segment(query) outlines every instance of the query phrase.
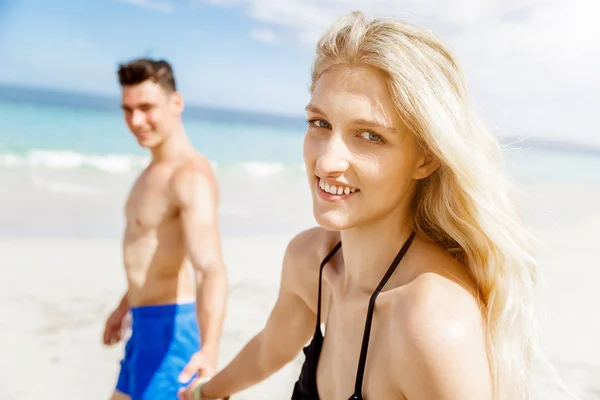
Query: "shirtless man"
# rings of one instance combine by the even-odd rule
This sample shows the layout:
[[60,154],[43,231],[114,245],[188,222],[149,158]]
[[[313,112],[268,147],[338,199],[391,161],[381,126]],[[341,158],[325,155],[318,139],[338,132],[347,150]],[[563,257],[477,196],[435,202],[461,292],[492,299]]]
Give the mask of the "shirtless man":
[[[130,312],[132,317],[131,336],[126,345],[113,400],[133,399],[176,399],[178,389],[194,376],[181,376],[190,361],[200,377],[214,374],[227,297],[227,276],[222,258],[217,209],[219,200],[217,183],[209,162],[195,150],[187,138],[181,117],[184,106],[181,95],[177,91],[172,69],[167,62],[141,59],[120,66],[118,74],[122,90],[122,105],[126,123],[140,145],[151,152],[151,162],[134,184],[125,205],[126,225],[123,242],[124,265],[128,287],[118,306],[107,319],[103,337],[104,344],[113,345],[122,339],[124,317]],[[189,260],[193,266],[194,274],[186,267]]]

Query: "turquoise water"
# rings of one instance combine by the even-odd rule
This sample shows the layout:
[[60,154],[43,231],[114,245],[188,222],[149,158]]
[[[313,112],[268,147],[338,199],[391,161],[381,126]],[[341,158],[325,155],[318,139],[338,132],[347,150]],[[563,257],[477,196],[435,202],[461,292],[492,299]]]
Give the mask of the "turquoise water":
[[[90,166],[90,163],[101,169],[116,170],[130,164],[135,166],[148,156],[145,150],[140,149],[124,124],[120,111],[66,108],[62,106],[44,105],[10,102],[0,102],[0,160],[0,165],[19,164],[44,165],[50,167],[58,167],[70,165]],[[207,121],[184,117],[185,126],[192,143],[210,159],[219,164],[228,164],[250,162],[279,163],[302,163],[301,148],[303,131],[294,126],[279,128],[263,125],[249,125],[233,119],[229,122]]]
[[[0,169],[21,168],[45,168],[61,170],[76,169],[89,169],[114,173],[135,171],[143,167],[148,159],[147,152],[139,147],[125,126],[117,99],[104,98],[27,89],[0,87]],[[184,113],[185,126],[192,143],[222,171],[240,171],[265,177],[287,170],[301,171],[302,167],[302,145],[305,123],[302,117],[292,118],[277,116],[247,114],[223,110],[213,110],[190,107]],[[524,144],[523,149],[507,153],[508,169],[517,179],[529,182],[562,182],[600,185],[600,154],[559,150]]]
[[[147,152],[140,148],[124,124],[117,99],[99,99],[86,96],[30,91],[5,91],[0,85],[0,187],[4,196],[0,196],[0,236],[99,236],[120,237],[122,226],[122,205],[136,174],[149,160]],[[189,107],[183,115],[186,129],[193,144],[213,162],[219,179],[222,198],[220,214],[224,234],[294,232],[312,225],[312,202],[303,171],[302,142],[306,123],[302,117],[294,118],[264,115],[254,115],[222,110],[210,110]],[[577,206],[571,203],[571,197],[596,204],[600,186],[600,156],[591,152],[550,149],[530,143],[506,154],[507,168],[513,177],[537,195],[528,217],[540,223],[555,223],[560,220],[577,218]]]

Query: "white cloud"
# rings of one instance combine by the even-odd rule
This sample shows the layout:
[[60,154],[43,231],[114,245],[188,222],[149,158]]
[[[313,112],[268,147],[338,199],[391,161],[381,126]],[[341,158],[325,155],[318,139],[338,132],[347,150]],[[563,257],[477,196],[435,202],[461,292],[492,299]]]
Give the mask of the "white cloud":
[[123,3],[127,3],[135,5],[139,7],[151,10],[168,13],[173,11],[172,4],[168,1],[144,0],[114,0],[114,1]]
[[[525,133],[544,134],[584,132],[591,138],[595,118],[581,110],[593,110],[598,101],[590,101],[600,86],[600,26],[597,19],[600,14],[600,1],[594,0],[299,0],[193,0],[218,6],[241,8],[248,16],[269,29],[278,37],[293,37],[303,45],[313,46],[321,33],[336,17],[358,9],[375,16],[391,16],[404,18],[436,30],[453,49],[465,69],[468,81],[482,109],[508,133]],[[573,103],[574,98],[587,99],[587,103],[579,105]]]
[[[275,29],[292,31],[300,41],[313,44],[325,28],[335,17],[358,8],[374,15],[385,15],[401,17],[423,24],[440,32],[456,51],[462,60],[473,69],[482,68],[513,67],[517,71],[521,68],[551,70],[560,77],[570,80],[574,78],[573,70],[574,64],[585,71],[584,76],[595,80],[594,85],[599,83],[593,72],[600,59],[600,25],[595,21],[600,12],[600,3],[593,0],[455,0],[451,2],[446,0],[301,0],[206,0],[210,3],[225,6],[243,6],[250,17]],[[577,72],[580,80],[584,77]]]
[[423,24],[440,32],[462,58],[472,63],[476,58],[479,65],[502,63],[516,63],[533,67],[550,68],[563,77],[573,78],[573,71],[566,67],[580,61],[588,74],[593,70],[590,60],[595,66],[600,58],[600,26],[597,22],[597,17],[600,13],[600,2],[593,0],[371,0],[204,0],[208,3],[224,6],[242,6],[250,17],[271,27],[274,33],[278,30],[292,31],[299,40],[313,44],[325,28],[336,17],[357,8],[373,15],[385,15],[405,18]]
[[259,42],[267,43],[268,44],[272,44],[277,42],[277,38],[276,35],[273,30],[267,29],[252,29],[250,33],[250,36],[255,40]]

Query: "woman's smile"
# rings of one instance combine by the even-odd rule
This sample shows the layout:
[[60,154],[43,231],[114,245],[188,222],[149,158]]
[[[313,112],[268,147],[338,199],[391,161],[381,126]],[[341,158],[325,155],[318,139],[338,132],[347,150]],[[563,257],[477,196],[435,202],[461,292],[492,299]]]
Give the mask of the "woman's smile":
[[322,179],[317,177],[317,191],[320,197],[325,200],[332,201],[341,201],[346,200],[361,191],[356,188],[341,183],[333,182],[326,182]]

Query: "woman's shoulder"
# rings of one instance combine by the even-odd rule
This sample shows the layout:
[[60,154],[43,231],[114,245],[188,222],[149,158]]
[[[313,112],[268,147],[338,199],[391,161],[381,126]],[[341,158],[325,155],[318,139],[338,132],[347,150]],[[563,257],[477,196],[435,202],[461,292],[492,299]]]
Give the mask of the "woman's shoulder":
[[[459,324],[464,327],[468,327],[479,330],[482,320],[482,309],[475,281],[471,278],[466,267],[460,263],[443,249],[430,242],[424,241],[418,241],[413,259],[414,267],[412,274],[407,283],[402,286],[398,292],[395,300],[395,321],[402,326],[402,330],[409,340],[419,337],[425,337],[429,334],[436,335],[441,335],[449,328],[455,327]],[[434,327],[436,332],[431,332]]]
[[[477,393],[484,393],[489,378],[486,357],[485,317],[475,284],[464,267],[445,252],[431,244],[422,244],[420,250],[422,256],[412,279],[398,290],[394,300],[392,331],[396,332],[389,345],[395,349],[396,368],[408,372],[416,378],[411,382],[404,382],[403,386],[428,385],[428,389],[420,389],[413,387],[413,397],[420,390],[433,390],[455,384],[457,396],[467,390]],[[468,379],[473,379],[480,384],[469,383]]]
[[315,226],[302,231],[298,233],[292,238],[288,244],[287,250],[295,256],[303,255],[320,256],[322,251],[329,252],[340,240],[340,232],[327,230],[319,226]]
[[438,337],[457,327],[470,328],[463,333],[474,330],[481,331],[483,319],[483,309],[473,284],[454,275],[433,269],[420,273],[403,287],[396,300],[394,310],[396,323],[402,327],[402,331],[408,340],[418,339],[432,335]]
[[293,237],[288,244],[285,252],[284,261],[287,267],[303,275],[311,270],[319,271],[318,270],[322,261],[340,240],[340,236],[338,232],[329,231],[319,227],[313,227],[300,232]]
[[303,298],[309,300],[315,298],[314,294],[318,289],[319,270],[321,262],[340,240],[339,233],[326,230],[320,227],[315,227],[305,230],[295,235],[290,241],[286,247],[283,264],[283,280],[287,283]]

